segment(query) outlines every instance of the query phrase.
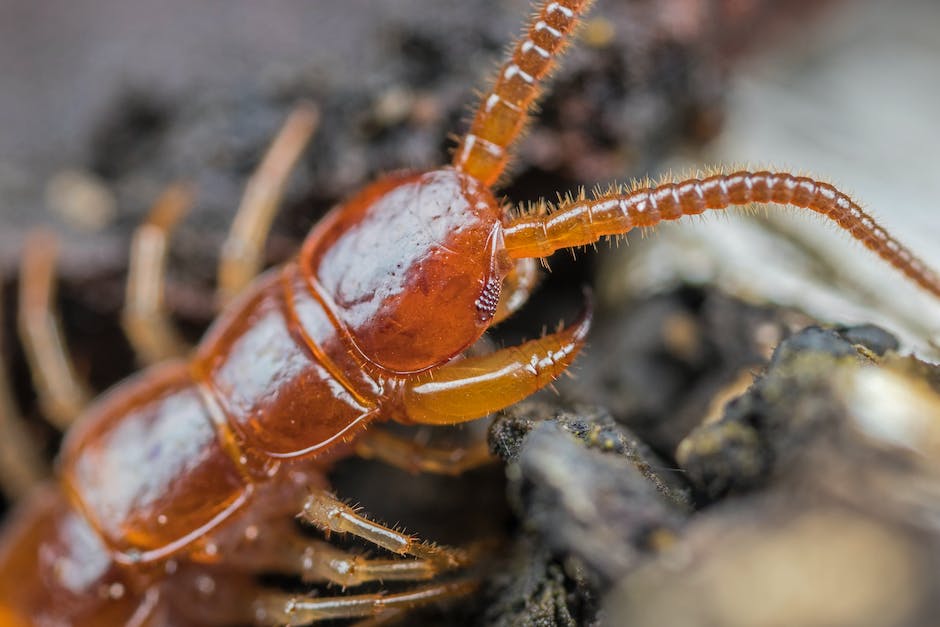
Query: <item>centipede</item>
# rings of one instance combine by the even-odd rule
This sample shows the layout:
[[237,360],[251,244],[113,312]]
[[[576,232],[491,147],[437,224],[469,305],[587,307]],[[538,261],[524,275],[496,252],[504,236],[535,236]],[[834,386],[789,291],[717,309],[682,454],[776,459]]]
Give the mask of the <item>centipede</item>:
[[[590,0],[547,0],[540,4],[484,93],[448,164],[430,171],[386,174],[342,202],[312,228],[293,259],[262,272],[261,250],[292,169],[320,122],[316,105],[302,102],[291,112],[250,181],[222,251],[219,273],[221,312],[196,346],[188,346],[173,327],[162,294],[168,237],[193,198],[185,184],[169,186],[134,237],[123,323],[131,343],[148,367],[93,400],[70,367],[52,307],[50,258],[36,251],[23,260],[19,325],[44,410],[53,422],[69,427],[53,478],[42,479],[22,433],[4,439],[13,484],[38,486],[21,499],[0,540],[0,623],[13,626],[306,625],[325,620],[382,617],[473,594],[481,582],[472,569],[477,550],[433,543],[377,522],[330,491],[330,471],[339,460],[358,455],[425,472],[460,473],[490,459],[485,445],[458,451],[414,447],[386,427],[390,424],[448,426],[481,419],[532,395],[569,369],[588,340],[593,315],[589,295],[579,316],[563,328],[517,345],[485,351],[470,351],[488,330],[521,309],[535,289],[540,262],[554,253],[692,216],[743,205],[788,206],[822,215],[931,295],[940,298],[940,277],[870,217],[853,199],[828,183],[782,171],[728,171],[652,185],[613,185],[606,190],[517,207],[501,202],[494,193],[548,78],[591,4]],[[311,596],[264,586],[256,574],[273,571],[335,585],[333,595]],[[360,556],[330,541],[335,536],[351,536],[374,547],[380,556]],[[357,586],[400,582],[395,591],[357,592]],[[39,237],[26,249],[46,252],[53,244]],[[0,387],[0,410],[11,403]],[[314,533],[299,533],[296,518]],[[209,575],[212,591],[199,588]]]

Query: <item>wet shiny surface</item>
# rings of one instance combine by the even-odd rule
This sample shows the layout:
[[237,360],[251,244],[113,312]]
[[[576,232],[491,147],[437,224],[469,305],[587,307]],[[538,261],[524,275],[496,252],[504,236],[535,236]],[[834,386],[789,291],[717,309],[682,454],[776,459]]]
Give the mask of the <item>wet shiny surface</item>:
[[113,395],[85,418],[82,429],[69,440],[63,456],[64,478],[81,507],[114,549],[141,553],[141,559],[156,559],[186,544],[243,502],[248,488],[235,462],[225,454],[185,366],[164,367],[157,375],[145,378]]
[[308,331],[300,330],[298,320],[284,300],[286,289],[303,289],[302,285],[284,284],[279,272],[272,272],[252,288],[252,293],[234,307],[228,320],[207,336],[196,355],[199,368],[225,416],[225,422],[241,437],[243,450],[268,456],[290,457],[312,453],[359,421],[370,409],[358,400],[333,375],[329,364],[325,364],[304,344],[303,335],[315,337],[327,348],[334,344],[336,332],[325,316],[305,321],[318,325]]
[[321,295],[347,330],[365,358],[384,368],[401,373],[418,371],[441,363],[462,351],[481,335],[495,311],[495,301],[480,298],[497,287],[508,269],[500,268],[494,256],[501,212],[490,192],[468,177],[447,169],[423,174],[384,179],[367,188],[326,219],[305,246],[301,263],[320,285]]
[[139,594],[146,581],[126,572],[112,562],[109,552],[85,520],[72,509],[58,493],[47,489],[33,495],[7,530],[0,548],[0,589],[4,593],[0,602],[0,623],[6,627],[49,626],[66,624],[76,627],[100,627],[104,625],[133,625],[135,616],[143,620],[153,606]]

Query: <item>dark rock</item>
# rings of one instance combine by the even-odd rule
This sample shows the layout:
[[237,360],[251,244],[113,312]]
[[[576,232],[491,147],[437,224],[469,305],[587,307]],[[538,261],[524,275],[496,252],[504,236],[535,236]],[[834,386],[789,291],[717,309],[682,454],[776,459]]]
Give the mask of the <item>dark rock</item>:
[[834,386],[841,372],[852,370],[868,360],[864,345],[854,343],[871,336],[877,344],[871,350],[897,343],[893,337],[875,327],[869,325],[838,330],[810,327],[785,340],[775,351],[767,370],[744,395],[729,403],[721,420],[697,428],[678,447],[677,458],[700,495],[707,500],[713,500],[726,495],[758,488],[770,481],[775,472],[799,456],[799,451],[807,443],[838,427],[846,412],[843,401]]
[[[581,406],[566,410],[544,402],[530,401],[505,411],[492,425],[490,440],[494,450],[508,461],[509,499],[522,525],[513,556],[491,580],[490,593],[498,599],[497,606],[511,611],[492,609],[488,614],[495,624],[560,625],[591,624],[593,613],[591,600],[633,567],[645,556],[668,544],[679,530],[688,511],[688,498],[680,483],[643,444],[599,407]],[[565,590],[578,591],[575,602]],[[584,615],[575,622],[569,622],[580,613]]]
[[[875,347],[860,345],[858,334],[846,329],[830,330],[814,327],[797,334],[782,344],[767,370],[743,396],[730,404],[719,422],[695,429],[681,445],[676,456],[707,508],[690,517],[672,549],[650,559],[627,575],[607,599],[607,624],[769,627],[773,625],[933,625],[938,608],[938,583],[930,574],[940,565],[940,540],[935,523],[940,501],[936,438],[940,431],[940,394],[934,386],[939,367],[888,352],[883,359],[871,359]],[[893,344],[882,331],[874,336],[879,346]]]
[[848,327],[840,326],[835,327],[836,332],[852,344],[864,346],[878,356],[883,356],[890,351],[898,351],[900,344],[898,339],[882,328],[872,324],[866,324]]
[[789,334],[791,314],[785,310],[745,304],[715,291],[687,287],[634,302],[601,308],[584,357],[575,366],[576,379],[561,379],[558,384],[563,393],[582,402],[597,403],[609,409],[616,420],[628,427],[666,459],[671,458],[679,441],[702,421],[717,395],[728,386],[762,368],[774,345]]

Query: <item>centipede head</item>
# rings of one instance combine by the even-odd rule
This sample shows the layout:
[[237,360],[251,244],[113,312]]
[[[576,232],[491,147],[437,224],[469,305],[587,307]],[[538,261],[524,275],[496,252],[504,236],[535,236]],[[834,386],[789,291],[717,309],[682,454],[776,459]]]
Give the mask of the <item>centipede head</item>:
[[337,208],[308,236],[301,254],[301,264],[337,317],[362,355],[379,367],[398,373],[419,372],[447,361],[474,343],[492,322],[499,299],[502,281],[512,265],[503,251],[500,207],[490,191],[471,177],[447,168],[422,174],[399,174],[380,179]]

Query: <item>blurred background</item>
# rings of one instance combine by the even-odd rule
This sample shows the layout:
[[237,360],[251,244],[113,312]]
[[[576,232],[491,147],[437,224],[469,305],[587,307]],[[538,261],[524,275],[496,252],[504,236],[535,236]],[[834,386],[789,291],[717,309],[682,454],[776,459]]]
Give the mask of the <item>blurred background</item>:
[[[676,159],[678,169],[695,165],[695,158],[705,162],[773,166],[820,177],[850,194],[891,232],[934,267],[940,266],[940,128],[934,117],[940,103],[940,39],[940,4],[927,0],[912,0],[894,3],[862,0],[840,3],[746,60],[729,81],[723,131],[699,156]],[[940,331],[940,310],[935,300],[913,287],[831,225],[791,211],[771,212],[758,229],[746,220],[704,220],[693,225],[666,248],[700,249],[704,259],[695,254],[684,266],[684,276],[719,274],[726,285],[801,306],[822,319],[880,322],[901,333],[911,345],[930,351],[924,341]],[[674,257],[665,249],[655,260]],[[808,272],[818,280],[804,280]],[[778,236],[768,238],[766,229]]]

